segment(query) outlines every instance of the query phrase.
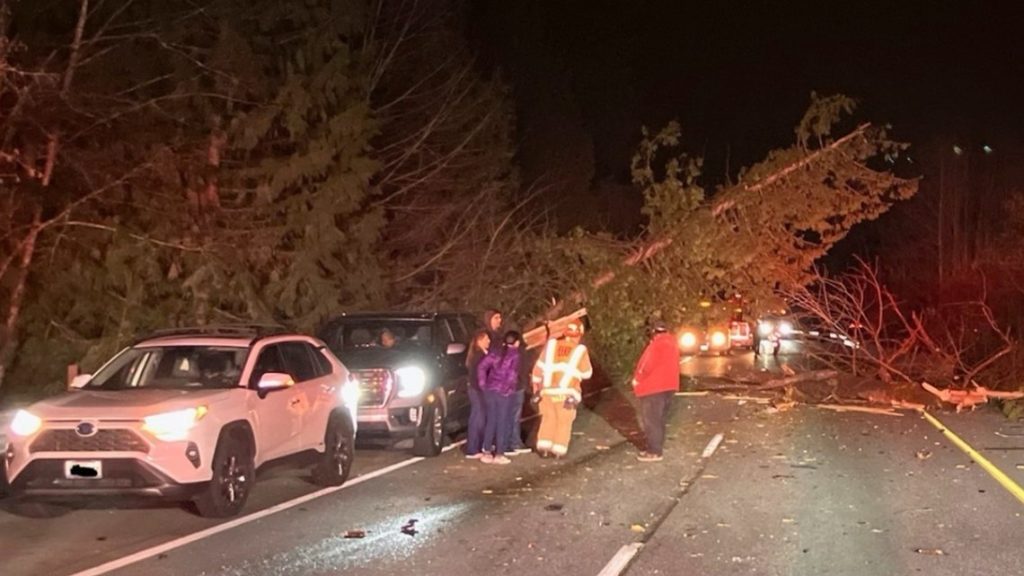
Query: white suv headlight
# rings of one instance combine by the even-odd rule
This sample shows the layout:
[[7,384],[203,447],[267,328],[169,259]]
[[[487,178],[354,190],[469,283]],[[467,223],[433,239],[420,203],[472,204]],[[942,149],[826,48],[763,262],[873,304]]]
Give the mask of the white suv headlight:
[[413,366],[396,369],[395,373],[398,383],[398,396],[404,398],[416,397],[423,393],[426,387],[426,374],[423,369]]
[[10,425],[10,429],[13,434],[19,436],[30,436],[39,430],[42,425],[42,419],[32,414],[25,410],[18,410]]
[[341,397],[344,404],[354,410],[358,405],[360,394],[360,384],[357,378],[350,374],[341,388]]
[[161,440],[168,441],[176,441],[186,439],[190,430],[207,412],[207,406],[191,408],[158,414],[144,418],[143,429]]

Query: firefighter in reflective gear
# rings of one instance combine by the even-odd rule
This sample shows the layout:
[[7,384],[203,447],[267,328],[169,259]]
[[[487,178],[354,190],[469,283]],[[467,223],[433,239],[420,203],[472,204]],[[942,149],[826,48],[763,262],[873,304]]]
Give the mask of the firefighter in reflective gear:
[[579,342],[584,330],[581,321],[574,321],[568,325],[563,338],[548,340],[532,372],[532,382],[535,398],[539,398],[540,423],[536,448],[541,457],[555,456],[560,457],[567,454],[572,431],[572,424],[576,416],[576,407],[582,402],[581,381],[592,376],[592,367],[587,348]]

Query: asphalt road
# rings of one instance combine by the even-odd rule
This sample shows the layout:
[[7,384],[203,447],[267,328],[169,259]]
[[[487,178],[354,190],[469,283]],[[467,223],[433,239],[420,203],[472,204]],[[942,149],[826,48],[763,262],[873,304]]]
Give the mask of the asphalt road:
[[[72,574],[113,563],[85,573],[144,574],[439,574],[462,576],[477,574],[598,575],[615,558],[632,560],[622,574],[1019,574],[1024,556],[1020,543],[1024,505],[916,413],[898,417],[828,412],[804,406],[777,413],[760,404],[727,400],[714,395],[676,397],[664,462],[646,465],[635,460],[638,435],[628,392],[612,388],[598,395],[592,410],[581,410],[568,460],[542,460],[531,454],[518,456],[509,466],[490,466],[462,458],[458,447],[432,459],[411,462],[404,451],[359,450],[356,474],[386,473],[318,498],[291,505],[290,500],[317,491],[298,471],[261,477],[246,513],[264,514],[277,504],[284,509],[212,534],[222,523],[200,519],[176,507],[139,508],[92,505],[51,519],[17,516],[9,501],[0,501],[0,549],[3,575]],[[942,421],[1018,483],[1024,483],[1024,426],[1006,421],[991,409],[962,415],[938,414]],[[700,379],[719,370],[749,369],[755,360],[748,354],[725,358],[698,358],[684,362],[684,372]],[[152,550],[180,537],[188,544]],[[709,442],[718,434],[724,439],[711,454]]]

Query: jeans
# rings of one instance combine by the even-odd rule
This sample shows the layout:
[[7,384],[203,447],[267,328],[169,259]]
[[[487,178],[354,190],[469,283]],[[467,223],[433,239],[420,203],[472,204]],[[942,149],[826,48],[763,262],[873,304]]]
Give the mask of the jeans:
[[523,405],[525,400],[525,391],[521,389],[515,392],[512,397],[514,403],[511,414],[511,426],[509,431],[510,435],[508,441],[508,445],[512,450],[524,448],[525,446],[522,439],[521,421]]
[[647,453],[661,455],[663,451],[666,423],[669,409],[675,393],[671,391],[646,396],[638,397],[642,423],[647,442]]
[[466,455],[473,455],[481,452],[483,445],[486,417],[485,419],[486,410],[483,393],[481,390],[469,386],[468,394],[470,403],[470,414],[467,437],[466,450]]
[[486,421],[483,442],[483,452],[490,452],[494,446],[494,453],[500,455],[509,451],[509,435],[510,423],[515,395],[503,396],[497,393],[484,390],[483,394],[486,407]]

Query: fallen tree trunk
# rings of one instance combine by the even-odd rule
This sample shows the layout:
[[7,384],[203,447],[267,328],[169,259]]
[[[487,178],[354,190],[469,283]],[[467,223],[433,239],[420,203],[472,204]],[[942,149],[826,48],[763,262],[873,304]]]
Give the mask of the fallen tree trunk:
[[768,380],[759,387],[761,389],[772,389],[779,388],[802,382],[811,381],[820,381],[838,377],[838,371],[834,370],[816,370],[778,379]]
[[880,408],[832,404],[816,404],[814,407],[832,410],[838,412],[858,412],[901,417],[904,415],[890,408]]
[[974,390],[939,389],[927,382],[922,382],[920,386],[943,401],[955,405],[957,413],[966,408],[973,408],[978,405],[987,403],[989,398],[1010,399],[1024,398],[1024,391],[1012,392],[1005,392],[993,391],[981,386],[976,385]]
[[570,322],[576,320],[580,320],[588,314],[586,308],[581,308],[569,314],[547,322],[540,326],[524,333],[523,338],[526,349],[531,349],[543,345],[550,338],[558,338],[562,336]]

